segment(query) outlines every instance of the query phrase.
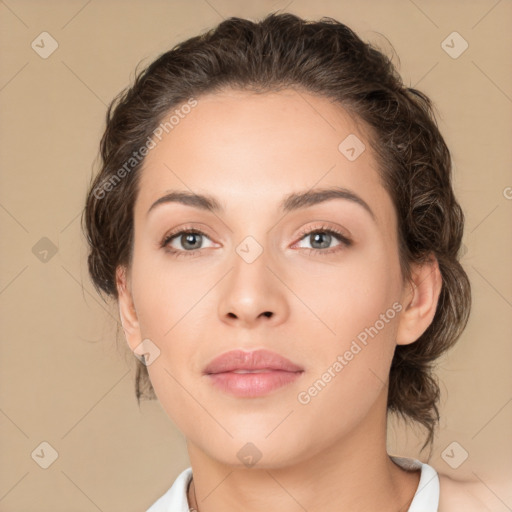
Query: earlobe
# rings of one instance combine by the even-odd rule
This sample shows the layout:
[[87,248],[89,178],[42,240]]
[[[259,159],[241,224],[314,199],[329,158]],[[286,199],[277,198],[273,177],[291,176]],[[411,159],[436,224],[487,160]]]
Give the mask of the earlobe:
[[118,293],[118,302],[120,318],[124,331],[127,342],[131,350],[134,351],[136,347],[140,345],[142,339],[138,320],[129,286],[126,269],[123,265],[116,268],[116,285]]
[[397,333],[397,344],[402,345],[413,343],[423,334],[432,322],[434,318],[442,286],[442,278],[437,259],[432,255],[429,261],[421,264],[413,264],[411,280],[404,285],[403,302],[403,309],[400,318]]

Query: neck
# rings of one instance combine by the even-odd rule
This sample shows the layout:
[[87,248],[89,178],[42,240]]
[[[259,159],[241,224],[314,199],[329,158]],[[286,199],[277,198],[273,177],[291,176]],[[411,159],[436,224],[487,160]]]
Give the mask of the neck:
[[[251,512],[272,509],[282,512],[295,512],[300,509],[333,512],[341,510],[407,512],[419,482],[419,471],[406,471],[392,462],[386,451],[386,416],[384,407],[384,415],[379,421],[369,416],[351,432],[309,457],[292,464],[263,467],[254,466],[249,468],[225,464],[209,456],[189,440],[187,445],[193,473],[193,480],[189,494],[189,505],[199,512],[211,512],[219,510],[226,512],[239,511],[242,503],[244,511]],[[378,414],[377,407],[371,414]]]

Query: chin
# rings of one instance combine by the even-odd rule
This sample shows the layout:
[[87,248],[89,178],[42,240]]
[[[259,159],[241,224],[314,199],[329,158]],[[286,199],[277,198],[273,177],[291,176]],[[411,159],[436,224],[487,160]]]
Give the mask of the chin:
[[300,440],[298,436],[290,436],[288,431],[281,432],[281,436],[276,432],[267,437],[267,429],[258,435],[247,434],[242,431],[229,431],[233,435],[233,439],[218,441],[213,445],[211,437],[195,444],[212,458],[221,463],[239,469],[279,469],[297,463],[300,459],[307,458],[306,447]]

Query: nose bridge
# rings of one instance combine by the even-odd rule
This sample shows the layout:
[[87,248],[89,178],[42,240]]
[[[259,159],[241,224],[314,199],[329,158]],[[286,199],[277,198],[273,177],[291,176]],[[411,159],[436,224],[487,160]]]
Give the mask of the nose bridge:
[[235,248],[235,253],[233,256],[233,269],[231,279],[234,293],[239,293],[240,297],[245,296],[253,301],[262,293],[269,292],[270,284],[268,283],[271,273],[267,267],[272,265],[271,261],[272,257],[270,249],[262,244],[254,236],[250,235],[244,238]]

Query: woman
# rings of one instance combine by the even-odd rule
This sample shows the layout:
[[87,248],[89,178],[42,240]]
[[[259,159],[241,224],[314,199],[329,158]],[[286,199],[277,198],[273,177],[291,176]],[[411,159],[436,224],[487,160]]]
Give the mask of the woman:
[[437,127],[428,97],[404,85],[388,58],[364,42],[346,26],[328,17],[312,24],[290,14],[271,14],[258,23],[232,17],[207,33],[187,40],[154,61],[110,107],[101,147],[103,166],[90,188],[84,219],[90,249],[89,270],[96,287],[116,300],[128,345],[138,358],[136,397],[156,397],[186,438],[191,465],[148,511],[326,511],[351,510],[408,511],[485,510],[461,486],[418,460],[388,455],[386,448],[386,414],[391,411],[424,426],[427,434],[424,448],[432,444],[438,419],[439,390],[431,364],[457,341],[467,322],[470,308],[470,283],[458,260],[465,219],[452,190],[450,153]]

